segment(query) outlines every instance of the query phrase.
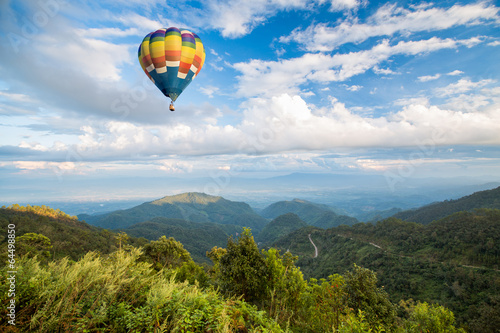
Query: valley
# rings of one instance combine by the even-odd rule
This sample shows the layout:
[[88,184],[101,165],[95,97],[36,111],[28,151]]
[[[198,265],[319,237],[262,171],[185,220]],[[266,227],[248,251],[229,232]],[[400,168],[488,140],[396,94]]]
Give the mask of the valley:
[[[10,223],[15,223],[18,237],[31,246],[22,245],[19,253],[31,256],[36,254],[41,262],[46,264],[53,260],[62,260],[66,257],[78,262],[94,250],[105,256],[111,256],[121,249],[123,243],[129,252],[134,248],[151,249],[163,242],[176,242],[182,249],[183,256],[193,261],[178,274],[191,276],[197,281],[211,281],[217,285],[219,259],[245,237],[254,244],[257,258],[264,255],[289,260],[311,286],[338,276],[347,276],[360,267],[375,273],[379,284],[387,294],[387,300],[393,304],[410,304],[415,301],[444,306],[455,313],[457,325],[471,332],[488,332],[499,323],[488,318],[500,315],[500,188],[476,192],[460,198],[434,203],[410,210],[398,210],[390,217],[374,217],[371,222],[362,222],[334,207],[301,199],[279,201],[260,209],[254,209],[245,203],[197,192],[190,192],[145,202],[132,207],[99,214],[82,214],[77,217],[46,207],[13,205],[0,210],[0,223],[3,229]],[[0,245],[6,247],[5,239]]]

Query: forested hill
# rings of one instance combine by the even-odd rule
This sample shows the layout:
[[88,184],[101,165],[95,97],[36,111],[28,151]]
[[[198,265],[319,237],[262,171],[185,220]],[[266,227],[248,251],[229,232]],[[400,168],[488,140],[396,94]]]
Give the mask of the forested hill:
[[[68,256],[73,260],[77,260],[84,256],[88,251],[98,251],[104,254],[116,251],[119,247],[119,234],[111,231],[98,228],[81,221],[60,211],[44,206],[24,206],[14,205],[10,207],[1,207],[0,212],[0,229],[6,231],[9,224],[15,224],[16,246],[16,254],[20,256],[29,251],[46,258],[62,258]],[[130,237],[127,243],[138,246],[146,244],[147,240],[143,238]],[[4,238],[0,243],[2,249],[7,246],[7,238]],[[0,256],[6,255],[7,251],[2,251]]]
[[294,199],[290,201],[279,201],[272,204],[263,209],[260,213],[262,217],[273,219],[281,215],[288,213],[294,213],[307,223],[311,223],[319,217],[326,212],[330,212],[335,210],[333,208],[326,205],[314,203],[306,200]]
[[393,217],[408,221],[427,224],[435,220],[438,220],[457,212],[464,211],[470,211],[479,208],[485,208],[500,209],[500,187],[494,189],[477,192],[467,196],[454,200],[449,200],[428,205],[417,209],[400,212],[394,215]]
[[[495,332],[500,325],[500,209],[479,209],[472,212],[460,212],[426,225],[389,218],[376,224],[362,223],[323,230],[312,226],[305,226],[298,216],[290,214],[277,218],[271,227],[290,226],[301,228],[282,237],[268,250],[259,249],[249,229],[227,240],[226,248],[214,246],[207,255],[215,264],[207,270],[193,262],[181,243],[170,237],[174,229],[180,226],[186,240],[197,237],[200,245],[210,237],[222,239],[222,231],[233,233],[237,227],[221,224],[204,237],[188,231],[203,228],[204,224],[160,218],[133,226],[142,228],[150,223],[149,231],[164,231],[169,234],[151,242],[91,226],[61,212],[45,207],[22,207],[0,208],[0,227],[5,231],[9,224],[15,224],[16,238],[16,263],[19,267],[16,282],[19,289],[19,329],[12,332],[26,332],[31,324],[39,331],[91,331],[98,327],[142,332],[148,327],[167,327],[171,331],[214,332],[223,327],[232,327],[231,332],[253,328],[271,332],[281,332],[280,326],[294,332],[326,332],[337,326],[340,332],[465,332],[454,328],[453,315],[443,305],[452,310],[459,325],[474,333]],[[233,309],[229,319],[231,323],[219,324],[219,318]],[[0,241],[3,256],[7,256],[7,236]],[[6,302],[7,284],[1,284],[2,302]],[[8,314],[4,308],[0,322],[0,332]],[[0,265],[4,277],[9,268]],[[196,296],[196,300],[185,299],[186,295]],[[434,325],[444,325],[442,330],[436,330]],[[79,262],[58,258],[67,256]],[[296,267],[294,255],[300,256]],[[96,308],[103,315],[95,316]],[[182,286],[174,281],[186,281]],[[50,318],[44,321],[31,318]]]
[[279,216],[269,223],[259,234],[256,238],[259,242],[265,243],[279,239],[281,237],[286,235],[295,230],[302,228],[307,227],[307,225],[304,221],[299,218],[299,216],[293,213],[288,213]]
[[[500,209],[479,209],[472,212],[459,212],[426,225],[390,218],[375,224],[367,223],[360,223],[353,226],[342,226],[325,230],[310,228],[297,230],[275,242],[272,246],[299,256],[298,264],[306,277],[325,278],[334,273],[343,273],[353,262],[376,272],[380,282],[395,303],[400,299],[410,299],[439,303],[449,307],[457,316],[459,322],[472,322],[480,328],[475,332],[494,332],[499,321],[492,321],[491,317],[500,319],[500,299],[498,298],[500,287]],[[314,248],[311,241],[318,247],[318,257],[314,258]]]
[[211,263],[210,259],[205,255],[215,246],[220,247],[225,247],[230,236],[235,236],[243,231],[243,226],[238,226],[226,224],[219,224],[208,222],[203,222],[197,223],[179,219],[174,219],[161,217],[157,217],[148,221],[135,224],[123,230],[129,235],[137,237],[143,237],[149,240],[154,241],[163,236],[172,237],[176,240],[182,243],[185,248],[191,255],[193,260],[198,263]]
[[316,226],[322,228],[328,228],[338,226],[343,224],[350,225],[357,223],[359,221],[351,216],[342,215],[342,211],[326,205],[314,203],[305,200],[297,199],[289,201],[279,201],[268,206],[260,212],[260,215],[266,218],[274,219],[282,215],[290,213],[296,214],[298,217],[309,225]]
[[235,202],[216,196],[212,196],[201,193],[185,193],[180,195],[169,196],[128,209],[115,211],[107,214],[91,216],[92,215],[78,215],[79,219],[94,225],[109,229],[126,228],[134,224],[147,221],[156,217],[160,217],[182,219],[193,222],[212,222],[222,224],[227,224],[238,225],[252,228],[256,233],[260,230],[267,224],[267,220],[257,214],[253,210],[248,204],[241,202]]

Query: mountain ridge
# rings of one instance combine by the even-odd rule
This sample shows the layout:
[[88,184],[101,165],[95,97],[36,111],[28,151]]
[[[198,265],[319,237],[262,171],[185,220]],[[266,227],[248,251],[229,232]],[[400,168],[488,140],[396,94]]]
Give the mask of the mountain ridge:
[[88,223],[97,226],[109,229],[123,229],[138,223],[147,221],[157,217],[174,218],[199,223],[210,222],[222,224],[227,224],[238,225],[252,228],[257,233],[267,224],[267,220],[256,213],[247,203],[228,200],[218,196],[212,196],[207,194],[196,192],[189,192],[171,196],[166,196],[159,199],[143,203],[139,205],[128,209],[115,211],[107,214],[99,215],[78,215],[79,219],[84,219]]
[[500,186],[494,189],[475,192],[458,199],[437,202],[417,208],[418,209],[407,210],[394,214],[393,217],[408,221],[427,224],[458,212],[463,211],[469,211],[480,208],[485,208],[500,209]]
[[343,224],[351,225],[359,222],[356,218],[348,216],[344,214],[338,214],[339,210],[327,205],[314,203],[307,200],[299,199],[294,199],[290,201],[279,201],[272,204],[263,209],[260,213],[261,216],[274,219],[282,215],[290,213],[296,214],[298,217],[309,225],[316,226],[322,228],[329,228]]

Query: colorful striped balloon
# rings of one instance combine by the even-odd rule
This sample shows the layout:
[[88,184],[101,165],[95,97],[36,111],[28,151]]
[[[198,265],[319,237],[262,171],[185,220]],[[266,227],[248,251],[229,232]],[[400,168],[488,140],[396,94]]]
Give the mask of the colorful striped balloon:
[[205,50],[200,38],[195,34],[187,30],[171,27],[157,30],[146,35],[139,47],[138,54],[140,64],[146,74],[165,95],[175,101],[182,92],[197,75],[203,66],[205,59]]

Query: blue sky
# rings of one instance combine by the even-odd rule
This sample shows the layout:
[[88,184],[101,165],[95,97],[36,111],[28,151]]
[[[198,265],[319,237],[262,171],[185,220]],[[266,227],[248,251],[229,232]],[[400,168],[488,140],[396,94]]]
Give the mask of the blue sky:
[[[349,173],[385,175],[388,179],[466,177],[487,181],[500,181],[500,15],[498,3],[490,1],[385,2],[354,0],[155,1],[145,0],[70,1],[66,0],[6,0],[0,2],[0,181],[3,185],[2,203],[40,196],[55,199],[67,199],[99,197],[126,198],[148,196],[148,188],[123,190],[129,180],[145,176],[155,179],[214,177],[268,177],[293,173]],[[168,112],[168,101],[143,74],[136,56],[139,43],[148,32],[171,26],[187,28],[199,35],[208,53],[202,71],[177,100],[175,113]],[[108,191],[94,185],[105,178]],[[162,189],[166,194],[186,188]],[[113,191],[113,183],[122,190]]]

